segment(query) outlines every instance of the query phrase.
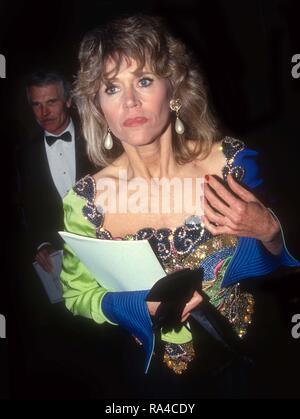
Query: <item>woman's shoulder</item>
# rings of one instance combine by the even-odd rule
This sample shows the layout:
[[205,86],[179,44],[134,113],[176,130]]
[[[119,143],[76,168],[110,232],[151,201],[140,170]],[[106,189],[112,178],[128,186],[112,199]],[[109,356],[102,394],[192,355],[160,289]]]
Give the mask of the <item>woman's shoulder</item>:
[[231,173],[238,180],[251,187],[256,187],[261,183],[260,172],[259,153],[255,150],[248,148],[244,141],[230,136],[224,136],[222,139],[213,143],[211,150],[207,157],[203,160],[198,160],[199,167],[203,167],[207,174],[214,174],[226,180],[228,174]]
[[96,182],[102,179],[107,178],[112,179],[116,179],[118,176],[119,171],[122,170],[122,167],[111,164],[104,168],[99,171],[93,175],[93,178],[95,181]]
[[208,174],[214,174],[220,177],[224,177],[224,170],[230,170],[233,165],[238,153],[245,149],[245,145],[243,141],[235,138],[226,136],[221,139],[214,141],[208,154],[204,157],[200,156],[195,160],[195,164],[199,166],[199,170],[203,171]]
[[94,174],[93,173],[93,178],[96,183],[100,180],[103,179],[108,179],[115,180],[120,178],[120,172],[122,172],[122,170],[126,170],[126,165],[124,162],[125,158],[124,153],[120,156],[110,164],[100,170]]
[[68,193],[63,200],[64,220],[65,230],[77,234],[93,237],[95,236],[95,227],[101,227],[103,220],[103,213],[98,212],[94,204],[95,200],[96,188],[95,179],[89,174],[79,180]]
[[[66,195],[63,200],[64,207],[69,206],[74,206],[75,203],[79,203],[79,205],[83,205],[82,197],[86,201],[90,202],[94,200],[93,199],[95,188],[95,183],[92,175],[88,174],[77,181],[74,185],[69,191]],[[78,198],[82,198],[81,199],[78,200]]]
[[63,202],[68,202],[74,199],[74,195],[83,198],[89,202],[94,202],[97,190],[97,184],[99,180],[104,178],[115,179],[117,176],[118,170],[117,172],[118,166],[111,164],[101,169],[97,172],[93,174],[88,174],[78,180],[65,197]]
[[222,154],[223,152],[226,162],[222,169],[222,177],[226,180],[228,173],[232,174],[237,179],[250,188],[254,188],[258,186],[262,183],[261,174],[261,170],[258,151],[248,147],[244,141],[228,136],[227,136],[222,139],[221,144]]

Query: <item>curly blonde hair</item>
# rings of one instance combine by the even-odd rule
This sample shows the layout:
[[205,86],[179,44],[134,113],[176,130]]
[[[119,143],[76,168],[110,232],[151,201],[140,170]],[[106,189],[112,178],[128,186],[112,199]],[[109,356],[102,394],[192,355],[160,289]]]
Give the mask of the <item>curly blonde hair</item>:
[[[73,97],[77,106],[81,120],[83,133],[87,141],[87,151],[92,162],[97,166],[103,167],[110,164],[123,153],[124,149],[119,139],[113,136],[114,146],[111,150],[106,150],[103,145],[103,139],[107,131],[107,125],[99,104],[99,95],[100,85],[107,80],[108,76],[105,72],[106,64],[109,59],[113,59],[115,66],[114,73],[118,72],[122,59],[134,59],[142,69],[147,61],[150,66],[151,70],[160,77],[169,79],[173,90],[173,98],[179,98],[181,102],[180,117],[185,126],[185,135],[178,135],[173,129],[173,149],[176,160],[180,165],[209,154],[213,143],[219,139],[220,135],[217,122],[208,105],[207,89],[202,75],[192,56],[181,41],[171,35],[160,18],[151,16],[138,15],[112,21],[87,33],[81,43],[79,54],[80,67],[74,84]],[[193,149],[187,145],[187,139],[192,140],[194,145]]]

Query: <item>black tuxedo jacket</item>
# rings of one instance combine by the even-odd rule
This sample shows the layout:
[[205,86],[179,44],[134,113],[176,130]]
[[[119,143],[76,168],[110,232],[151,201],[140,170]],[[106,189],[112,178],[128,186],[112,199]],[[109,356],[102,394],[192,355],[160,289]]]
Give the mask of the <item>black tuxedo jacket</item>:
[[[32,142],[19,152],[18,158],[19,186],[22,217],[28,244],[30,253],[32,257],[36,254],[37,248],[42,242],[50,242],[57,249],[62,249],[63,241],[56,232],[63,229],[63,211],[62,200],[56,188],[52,178],[47,158],[44,140],[44,133],[40,132]],[[88,160],[85,149],[85,140],[80,134],[78,129],[75,124],[75,139],[76,181],[87,174],[95,171],[95,167]]]

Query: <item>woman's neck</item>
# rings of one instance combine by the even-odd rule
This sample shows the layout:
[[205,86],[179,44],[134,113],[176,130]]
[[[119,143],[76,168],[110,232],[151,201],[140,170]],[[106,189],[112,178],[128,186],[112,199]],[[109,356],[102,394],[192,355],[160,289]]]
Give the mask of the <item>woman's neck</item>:
[[149,144],[141,146],[134,146],[124,143],[123,144],[125,152],[123,156],[128,178],[129,179],[137,177],[142,177],[148,180],[155,177],[158,178],[170,178],[178,174],[179,166],[175,159],[172,147],[171,126],[161,137]]

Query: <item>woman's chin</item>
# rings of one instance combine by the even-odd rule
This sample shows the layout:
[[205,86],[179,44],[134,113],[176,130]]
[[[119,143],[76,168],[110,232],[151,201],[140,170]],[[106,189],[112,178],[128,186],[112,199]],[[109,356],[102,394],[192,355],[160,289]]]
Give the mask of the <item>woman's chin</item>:
[[154,138],[148,139],[150,138],[140,139],[142,138],[136,139],[132,139],[132,138],[127,140],[127,139],[122,141],[122,143],[126,148],[126,145],[136,147],[141,147],[146,146],[155,142],[159,140]]

